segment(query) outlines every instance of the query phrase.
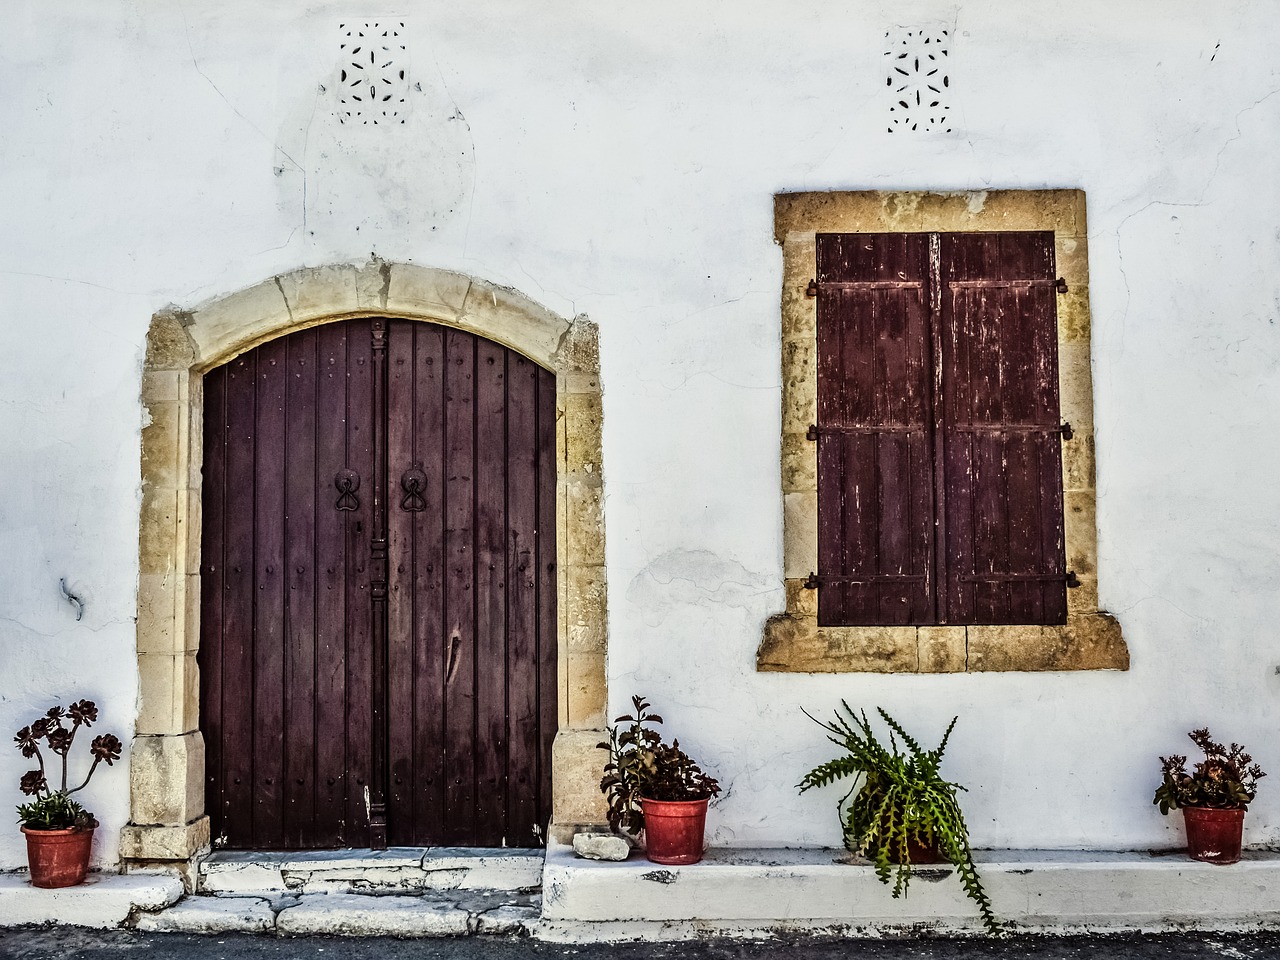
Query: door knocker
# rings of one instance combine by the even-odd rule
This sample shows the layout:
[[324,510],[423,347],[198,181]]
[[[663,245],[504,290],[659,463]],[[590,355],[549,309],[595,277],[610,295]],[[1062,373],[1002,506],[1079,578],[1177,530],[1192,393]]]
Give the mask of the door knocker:
[[402,509],[409,512],[416,512],[424,510],[426,506],[424,495],[426,488],[427,478],[420,465],[415,463],[402,475],[401,486],[405,491],[405,495],[401,502]]

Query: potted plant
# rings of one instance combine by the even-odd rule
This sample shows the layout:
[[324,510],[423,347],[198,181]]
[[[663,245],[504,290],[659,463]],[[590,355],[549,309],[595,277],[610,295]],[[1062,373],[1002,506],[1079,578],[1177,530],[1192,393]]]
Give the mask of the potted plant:
[[[96,705],[90,700],[81,700],[66,707],[54,706],[32,724],[19,730],[14,739],[23,757],[37,759],[39,766],[23,775],[19,785],[23,793],[34,798],[31,802],[18,805],[17,811],[27,843],[32,886],[47,888],[72,886],[83,882],[86,874],[96,821],[93,814],[70,796],[86,787],[100,761],[110,765],[121,755],[122,743],[112,734],[99,735],[91,743],[92,764],[80,786],[68,788],[68,755],[80,727],[90,727],[98,715]],[[56,787],[49,785],[43,753],[39,744],[43,741],[48,751],[61,760],[60,778]]]
[[1256,794],[1257,780],[1267,775],[1240,744],[1232,743],[1228,748],[1214,741],[1206,727],[1191,732],[1188,736],[1204,753],[1205,759],[1188,774],[1185,767],[1187,757],[1176,755],[1160,758],[1164,777],[1152,800],[1164,815],[1179,807],[1183,810],[1189,856],[1193,859],[1220,865],[1232,864],[1240,860],[1244,813]]
[[[942,779],[938,769],[957,718],[952,719],[937,749],[926,751],[883,709],[876,710],[890,729],[888,749],[879,741],[864,712],[856,713],[842,700],[845,717],[838,710],[834,722],[823,722],[806,713],[828,732],[828,739],[848,752],[811,770],[798,785],[800,792],[824,786],[844,777],[855,777],[853,785],[836,806],[842,822],[844,845],[851,851],[872,861],[878,878],[888,885],[891,871],[895,873],[892,895],[896,898],[907,892],[913,864],[946,862],[954,865],[964,890],[976,904],[986,931],[995,937],[1007,934],[1006,927],[995,915],[974,867],[966,825],[956,794],[965,787]],[[899,749],[899,737],[907,751]]]
[[677,739],[668,745],[657,731],[644,725],[663,723],[662,717],[648,712],[650,705],[644,698],[633,696],[634,714],[621,715],[609,729],[609,740],[597,745],[609,753],[600,787],[608,799],[608,820],[614,831],[624,829],[634,837],[644,831],[647,858],[658,864],[692,864],[701,860],[708,802],[721,791],[718,782],[704,772],[680,747]]

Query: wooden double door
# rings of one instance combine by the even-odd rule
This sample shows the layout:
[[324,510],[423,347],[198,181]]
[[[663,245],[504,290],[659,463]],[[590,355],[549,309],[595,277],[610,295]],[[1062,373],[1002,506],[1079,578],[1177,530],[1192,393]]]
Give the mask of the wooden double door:
[[404,845],[537,846],[550,814],[550,747],[556,729],[555,376],[512,350],[459,330],[411,321],[365,317],[319,326],[268,342],[205,375],[200,674],[202,726],[207,746],[206,803],[215,840],[230,849],[310,849]]

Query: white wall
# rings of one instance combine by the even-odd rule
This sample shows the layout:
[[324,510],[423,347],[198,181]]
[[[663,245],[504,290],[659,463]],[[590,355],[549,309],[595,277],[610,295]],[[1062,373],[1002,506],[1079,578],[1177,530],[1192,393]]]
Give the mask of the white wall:
[[[1280,498],[1276,496],[1280,290],[1274,148],[1280,134],[1280,81],[1273,53],[1280,30],[1268,0],[1207,6],[1187,0],[1084,0],[1076,5],[795,0],[718,2],[401,4],[411,80],[405,125],[339,126],[334,117],[339,28],[353,5],[329,2],[10,0],[0,12],[0,237],[0,732],[25,724],[53,701],[89,695],[104,709],[100,728],[129,739],[137,688],[133,654],[141,350],[150,313],[171,302],[185,307],[299,266],[380,257],[464,271],[515,287],[567,317],[583,311],[600,324],[604,375],[612,694],[615,712],[642,691],[729,789],[711,817],[718,842],[838,844],[834,789],[798,798],[791,785],[830,752],[800,706],[826,716],[840,699],[886,707],[927,741],[960,714],[946,771],[971,787],[965,801],[975,842],[991,846],[1147,847],[1180,843],[1180,827],[1150,806],[1161,752],[1189,750],[1184,733],[1197,724],[1249,745],[1278,774]],[[1134,666],[1127,674],[815,677],[754,672],[762,620],[782,607],[778,457],[780,253],[772,241],[772,194],[782,190],[1083,187],[1089,199],[1103,605],[1121,619]],[[886,29],[943,21],[951,28],[954,134],[888,134],[883,53]],[[109,862],[128,811],[126,770],[103,770],[86,797],[106,828],[97,853]],[[1248,820],[1247,842],[1280,842],[1280,780],[1266,781]],[[0,754],[0,803],[16,802],[23,760],[10,748]],[[25,861],[17,829],[0,830],[0,868]],[[81,624],[57,591],[62,576],[89,601]]]

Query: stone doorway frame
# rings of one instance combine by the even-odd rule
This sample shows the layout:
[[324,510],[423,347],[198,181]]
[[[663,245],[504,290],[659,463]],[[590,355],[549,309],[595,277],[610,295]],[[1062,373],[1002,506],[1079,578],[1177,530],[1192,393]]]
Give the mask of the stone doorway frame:
[[597,784],[603,762],[596,747],[605,726],[607,625],[601,448],[602,404],[597,327],[583,316],[567,321],[513,290],[450,271],[374,259],[365,264],[303,268],[187,310],[172,308],[154,315],[147,336],[140,394],[147,418],[142,430],[137,617],[139,709],[130,756],[130,822],[122,832],[120,857],[128,865],[186,862],[210,846],[209,824],[204,805],[204,745],[199,718],[200,530],[204,373],[265,341],[319,324],[361,316],[405,318],[451,326],[503,344],[555,373],[557,388],[558,730],[552,752],[552,825],[602,821],[604,806]]

